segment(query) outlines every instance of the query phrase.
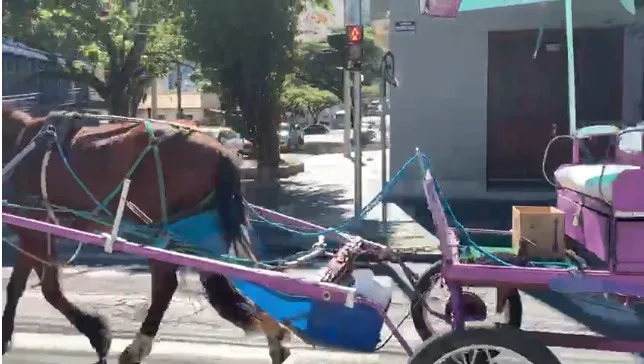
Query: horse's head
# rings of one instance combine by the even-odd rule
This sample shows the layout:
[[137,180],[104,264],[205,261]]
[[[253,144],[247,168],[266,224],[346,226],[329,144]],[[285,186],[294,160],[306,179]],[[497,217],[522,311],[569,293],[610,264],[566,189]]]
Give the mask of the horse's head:
[[12,105],[3,103],[2,110],[2,161],[3,165],[9,162],[19,151],[18,147],[25,140],[22,140],[25,136],[28,125],[33,124],[33,118],[28,114],[19,110]]

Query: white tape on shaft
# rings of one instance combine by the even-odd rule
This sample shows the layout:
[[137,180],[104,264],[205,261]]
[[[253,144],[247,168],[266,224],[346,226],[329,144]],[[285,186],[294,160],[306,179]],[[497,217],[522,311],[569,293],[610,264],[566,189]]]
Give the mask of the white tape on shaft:
[[105,245],[105,252],[112,253],[113,249],[113,245],[118,235],[119,227],[122,219],[123,213],[127,200],[127,193],[128,195],[131,179],[124,179],[121,194],[118,205],[115,219],[112,227],[111,234],[108,240]]

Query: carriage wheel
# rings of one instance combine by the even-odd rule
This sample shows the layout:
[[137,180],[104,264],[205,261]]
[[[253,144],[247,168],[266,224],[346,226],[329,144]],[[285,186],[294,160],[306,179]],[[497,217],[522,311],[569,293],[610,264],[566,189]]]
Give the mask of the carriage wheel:
[[[420,297],[427,302],[432,310],[438,311],[438,309],[432,301],[440,301],[445,302],[445,307],[439,311],[445,315],[451,314],[451,309],[448,293],[439,288],[441,276],[441,262],[439,261],[431,265],[421,276],[415,288]],[[441,331],[437,324],[444,322],[440,317],[427,311],[424,305],[419,301],[412,302],[411,314],[414,325],[421,339],[426,340]],[[506,296],[501,317],[499,323],[508,325],[516,328],[520,328],[522,319],[522,302],[519,294],[515,289]],[[475,315],[486,314],[487,309],[482,301],[478,296],[471,294],[465,294],[466,304]],[[444,330],[449,329],[445,326]]]
[[422,345],[409,360],[408,364],[489,364],[505,362],[528,364],[561,364],[552,351],[544,345],[527,336],[521,330],[503,325],[493,327],[471,327],[461,330],[445,332],[426,341]]

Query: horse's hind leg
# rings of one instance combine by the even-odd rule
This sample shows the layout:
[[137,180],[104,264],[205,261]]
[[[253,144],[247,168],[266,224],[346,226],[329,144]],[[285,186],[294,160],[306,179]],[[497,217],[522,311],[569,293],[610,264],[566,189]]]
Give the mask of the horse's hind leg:
[[176,272],[177,267],[163,262],[150,260],[151,284],[151,302],[146,316],[134,340],[121,354],[119,358],[119,364],[138,364],[149,355],[152,349],[153,340],[157,333],[163,317],[167,309],[178,286],[178,282]]
[[262,311],[251,301],[242,295],[232,284],[226,277],[218,274],[202,274],[201,278],[202,284],[206,292],[207,298],[210,303],[216,310],[220,316],[243,330],[247,333],[262,331],[268,340],[269,352],[273,364],[280,364],[284,362],[290,354],[289,348],[284,347],[283,342],[289,335],[289,331],[271,317]]
[[56,260],[55,247],[51,246],[50,253],[46,251],[47,247],[46,242],[34,241],[34,244],[39,244],[43,252],[38,256],[44,256],[47,262],[52,262],[52,264],[36,264],[34,268],[41,280],[41,290],[47,302],[49,303],[66,317],[78,331],[85,335],[96,352],[99,359],[97,363],[104,364],[110,348],[112,339],[111,332],[104,317],[96,314],[91,314],[82,310],[67,299],[63,293],[60,284],[59,276],[60,270],[58,266],[54,264]]
[[29,275],[32,269],[33,260],[23,252],[18,252],[14,266],[6,289],[7,290],[4,309],[2,319],[2,352],[3,356],[9,350],[15,323],[15,317],[18,302],[25,290]]

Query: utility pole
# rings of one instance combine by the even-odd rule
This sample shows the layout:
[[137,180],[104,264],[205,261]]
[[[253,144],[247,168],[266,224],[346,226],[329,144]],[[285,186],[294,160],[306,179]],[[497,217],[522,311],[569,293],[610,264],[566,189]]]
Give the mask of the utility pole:
[[176,64],[176,81],[177,103],[177,120],[179,120],[183,118],[182,105],[182,77],[181,62],[177,61]]
[[158,88],[157,81],[158,81],[155,77],[152,82],[150,91],[151,95],[151,118],[156,119],[158,116]]

